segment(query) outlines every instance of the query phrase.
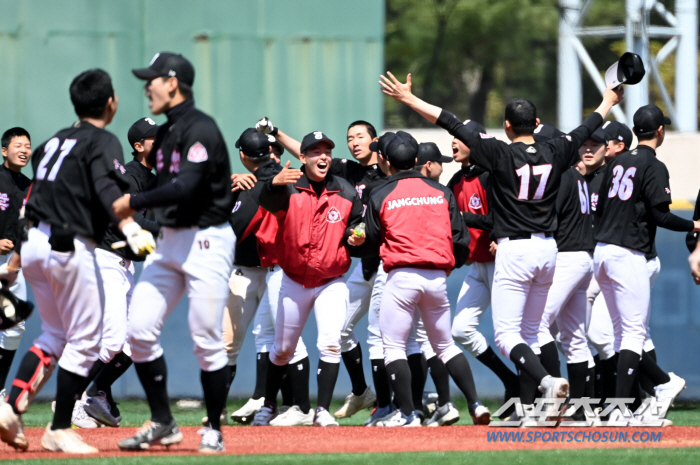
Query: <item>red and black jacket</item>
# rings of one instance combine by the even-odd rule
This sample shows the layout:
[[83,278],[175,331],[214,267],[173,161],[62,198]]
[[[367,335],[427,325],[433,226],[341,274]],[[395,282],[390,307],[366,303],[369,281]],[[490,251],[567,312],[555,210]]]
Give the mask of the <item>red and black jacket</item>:
[[277,263],[274,251],[274,243],[277,232],[277,219],[270,213],[260,206],[260,195],[266,182],[282,170],[278,163],[271,161],[260,166],[255,172],[257,180],[253,188],[240,192],[229,219],[237,239],[234,261],[234,265],[249,267],[270,267]]
[[386,272],[399,267],[452,270],[465,264],[469,257],[469,248],[470,238],[452,192],[445,186],[426,178],[416,171],[409,170],[397,173],[388,178],[386,184],[373,192],[368,203],[365,217],[367,238],[362,247],[363,255],[379,254]]
[[275,248],[279,265],[290,278],[309,289],[323,285],[347,272],[351,263],[351,249],[357,249],[348,245],[347,241],[352,229],[362,221],[363,206],[354,187],[345,180],[330,174],[326,176],[324,188],[319,197],[313,190],[305,173],[296,183],[283,186],[272,186],[272,179],[265,183],[260,196],[260,205],[277,217],[279,226],[275,243]]
[[489,236],[493,226],[493,215],[490,211],[488,199],[490,190],[490,174],[485,170],[475,165],[469,165],[460,169],[448,182],[447,187],[452,191],[469,231],[470,237],[470,260],[479,263],[493,262],[495,258],[489,251],[491,240]]

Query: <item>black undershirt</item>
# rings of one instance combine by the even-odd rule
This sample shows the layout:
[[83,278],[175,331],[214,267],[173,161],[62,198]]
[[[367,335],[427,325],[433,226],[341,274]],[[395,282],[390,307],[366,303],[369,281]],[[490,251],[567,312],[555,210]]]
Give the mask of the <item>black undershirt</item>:
[[310,185],[316,194],[318,199],[319,198],[320,198],[325,186],[325,179],[321,181],[313,181],[309,179],[309,181]]

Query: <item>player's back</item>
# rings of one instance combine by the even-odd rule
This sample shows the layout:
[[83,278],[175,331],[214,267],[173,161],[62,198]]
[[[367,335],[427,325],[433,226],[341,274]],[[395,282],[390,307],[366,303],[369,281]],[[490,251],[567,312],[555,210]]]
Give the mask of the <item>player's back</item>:
[[63,129],[37,148],[32,155],[32,162],[34,177],[27,205],[27,216],[35,222],[42,221],[79,235],[91,238],[99,241],[109,222],[107,213],[96,195],[94,181],[113,173],[113,177],[125,187],[127,186],[125,178],[121,177],[124,173],[122,148],[116,136],[85,121],[78,121],[73,126]]
[[611,161],[605,173],[596,212],[599,216],[595,229],[595,241],[613,244],[647,253],[652,252],[656,231],[656,227],[649,209],[659,204],[672,202],[668,183],[668,171],[665,165],[656,158],[654,149],[641,145],[633,150],[623,153]]

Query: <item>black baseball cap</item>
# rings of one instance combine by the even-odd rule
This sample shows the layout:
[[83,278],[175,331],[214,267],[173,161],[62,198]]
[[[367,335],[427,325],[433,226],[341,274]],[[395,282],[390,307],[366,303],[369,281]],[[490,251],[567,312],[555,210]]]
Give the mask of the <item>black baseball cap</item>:
[[136,121],[128,130],[128,140],[133,149],[135,143],[147,138],[155,137],[159,128],[159,127],[150,117],[145,117]]
[[607,139],[606,134],[603,128],[602,127],[597,129],[591,134],[590,138],[597,142],[602,143],[600,144],[605,144],[607,143]]
[[379,153],[384,158],[386,151],[386,147],[390,141],[397,135],[393,132],[386,132],[379,137],[378,141],[374,141],[370,144],[369,149],[373,152]]
[[385,147],[386,157],[391,165],[400,170],[410,169],[415,166],[418,152],[418,144],[411,134],[401,131],[397,131],[395,135]]
[[468,119],[463,122],[463,123],[466,128],[471,131],[479,133],[483,133],[486,134],[486,129],[479,123],[475,121]]
[[320,131],[316,131],[306,135],[303,139],[300,148],[300,152],[304,153],[316,145],[321,142],[325,142],[329,144],[331,148],[335,148],[334,142],[323,133]]
[[634,132],[639,135],[646,135],[655,132],[660,126],[672,124],[670,118],[664,115],[661,109],[655,105],[651,104],[640,107],[633,116]]
[[533,132],[533,137],[536,142],[544,142],[566,134],[552,124],[545,123],[541,123]]
[[602,127],[605,133],[606,139],[605,144],[612,140],[619,142],[623,142],[625,146],[625,149],[629,150],[633,141],[633,134],[629,127],[624,124],[617,121],[607,121]]
[[192,86],[194,81],[195,73],[193,65],[185,58],[182,55],[169,52],[160,52],[155,55],[151,61],[149,67],[143,68],[132,69],[132,73],[138,78],[144,80],[151,80],[158,77],[176,77],[179,82]]
[[236,142],[235,147],[240,149],[247,157],[254,158],[262,157],[270,153],[270,142],[267,135],[257,131],[253,128],[249,128],[244,131]]
[[269,134],[267,135],[270,146],[278,147],[281,156],[284,153],[285,149],[283,145],[273,136]]
[[451,156],[446,156],[442,155],[439,149],[435,143],[431,142],[426,143],[420,143],[418,146],[417,161],[416,165],[423,165],[430,161],[430,162],[449,163],[455,159]]

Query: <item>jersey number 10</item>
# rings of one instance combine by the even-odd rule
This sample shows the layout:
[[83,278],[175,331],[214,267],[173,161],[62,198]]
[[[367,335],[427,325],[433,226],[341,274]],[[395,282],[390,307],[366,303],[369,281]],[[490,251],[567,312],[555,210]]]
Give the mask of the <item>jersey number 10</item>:
[[521,178],[520,188],[518,198],[520,200],[529,200],[529,193],[530,173],[531,169],[534,176],[541,176],[536,191],[531,200],[538,200],[543,198],[546,185],[552,169],[552,164],[536,165],[537,166],[525,165],[516,170],[516,174]]
[[42,180],[55,181],[57,175],[63,161],[78,141],[75,139],[65,139],[61,147],[61,151],[57,160],[53,166],[47,177],[48,165],[56,151],[58,150],[60,139],[56,137],[54,137],[46,143],[44,150],[45,155],[41,161],[37,170],[36,176],[38,180]]

